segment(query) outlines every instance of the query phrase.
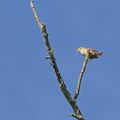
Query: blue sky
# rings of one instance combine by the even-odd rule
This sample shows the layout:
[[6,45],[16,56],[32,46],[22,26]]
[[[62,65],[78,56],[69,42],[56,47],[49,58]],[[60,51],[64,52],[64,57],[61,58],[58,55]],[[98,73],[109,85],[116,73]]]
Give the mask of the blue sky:
[[[120,0],[103,0],[99,1],[93,0],[78,0],[74,1],[66,0],[58,0],[60,1],[52,0],[53,1],[46,0],[42,1],[36,0],[34,2],[41,20],[47,25],[47,29],[49,34],[49,38],[53,48],[55,49],[55,54],[61,74],[66,84],[72,95],[73,95],[76,87],[77,81],[83,60],[83,57],[76,52],[76,48],[84,46],[85,47],[91,47],[104,52],[104,55],[98,59],[90,61],[85,72],[82,83],[81,92],[77,102],[86,120],[120,120],[120,68],[120,57],[119,53],[120,49],[120,13],[119,15],[120,7]],[[66,119],[73,120],[68,115],[73,112],[60,91],[56,78],[50,65],[49,66],[49,61],[45,60],[45,56],[47,56],[44,43],[43,38],[34,19],[28,0],[11,1],[3,0],[0,5],[0,12],[1,16],[0,23],[0,90],[0,120],[68,120]]]

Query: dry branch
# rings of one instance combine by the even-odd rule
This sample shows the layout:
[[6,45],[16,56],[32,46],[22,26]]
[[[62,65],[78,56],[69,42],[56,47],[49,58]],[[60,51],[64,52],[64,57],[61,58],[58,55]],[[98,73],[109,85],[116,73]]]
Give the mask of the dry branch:
[[82,68],[80,72],[80,73],[77,85],[76,91],[74,96],[75,102],[77,100],[80,90],[82,80],[83,76],[84,73],[89,59],[92,60],[92,59],[96,59],[102,55],[104,53],[100,51],[100,52],[92,48],[89,48],[81,47],[77,49],[78,53],[79,51],[81,55],[82,54],[84,56],[84,60]]
[[83,76],[84,73],[88,62],[89,58],[90,57],[86,56],[85,55],[83,65],[81,70],[80,73],[77,85],[76,91],[74,96],[75,102],[77,100],[80,90],[82,80]]
[[50,61],[56,76],[61,90],[63,94],[72,108],[74,112],[75,113],[70,116],[74,117],[79,120],[85,120],[76,102],[67,89],[67,88],[62,78],[57,65],[56,60],[54,56],[54,52],[53,54],[54,51],[51,46],[49,42],[48,35],[46,28],[46,25],[41,22],[40,21],[39,17],[38,16],[34,5],[33,0],[30,0],[30,3],[32,11],[34,15],[34,16],[39,28],[41,31],[44,38],[45,44],[47,49],[48,55],[48,57],[46,58],[50,59]]

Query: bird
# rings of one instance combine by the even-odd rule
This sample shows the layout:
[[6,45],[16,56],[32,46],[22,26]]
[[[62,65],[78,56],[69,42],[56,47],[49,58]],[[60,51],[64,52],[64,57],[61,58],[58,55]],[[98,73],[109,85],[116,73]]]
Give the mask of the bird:
[[101,56],[103,53],[102,51],[98,51],[92,48],[79,47],[81,48],[77,48],[77,50],[75,51],[77,51],[85,57],[87,54],[88,56],[88,58],[91,59],[95,59]]

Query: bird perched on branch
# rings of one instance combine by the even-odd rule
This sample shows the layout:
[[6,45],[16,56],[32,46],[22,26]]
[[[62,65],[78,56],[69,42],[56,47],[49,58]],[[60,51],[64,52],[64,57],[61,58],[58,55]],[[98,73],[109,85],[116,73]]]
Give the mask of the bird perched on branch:
[[81,53],[79,54],[81,54],[85,57],[87,55],[89,59],[95,59],[102,55],[104,53],[100,51],[100,52],[92,48],[89,48],[81,47],[76,50],[77,51]]

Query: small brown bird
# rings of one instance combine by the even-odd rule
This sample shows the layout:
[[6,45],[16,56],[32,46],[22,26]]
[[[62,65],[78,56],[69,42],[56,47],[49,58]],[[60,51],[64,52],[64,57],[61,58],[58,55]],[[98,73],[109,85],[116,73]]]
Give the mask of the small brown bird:
[[90,59],[95,59],[102,55],[103,53],[104,52],[100,52],[92,48],[89,48],[81,47],[76,50],[77,51],[81,53],[79,54],[81,54],[85,57],[87,54],[89,58]]

